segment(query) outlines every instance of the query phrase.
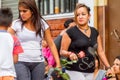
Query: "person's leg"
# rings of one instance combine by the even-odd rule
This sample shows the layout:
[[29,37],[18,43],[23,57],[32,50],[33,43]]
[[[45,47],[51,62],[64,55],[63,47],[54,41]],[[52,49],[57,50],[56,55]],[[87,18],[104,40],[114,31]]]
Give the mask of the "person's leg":
[[45,65],[44,62],[41,62],[37,64],[33,69],[31,73],[32,77],[32,80],[44,80]]
[[84,76],[81,72],[73,71],[66,70],[66,74],[67,72],[70,77],[70,80],[86,80]]
[[17,62],[19,63],[15,64],[15,68],[17,76],[16,80],[31,80],[30,70],[29,69],[25,64],[28,64],[23,62]]

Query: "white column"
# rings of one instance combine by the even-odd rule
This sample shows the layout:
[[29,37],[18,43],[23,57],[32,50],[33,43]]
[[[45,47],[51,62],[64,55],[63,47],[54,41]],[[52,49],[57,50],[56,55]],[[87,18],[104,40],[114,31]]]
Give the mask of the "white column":
[[63,14],[64,10],[64,0],[61,0],[61,11]]
[[54,12],[53,4],[53,0],[50,0],[50,14],[53,14]]
[[0,9],[2,5],[1,4],[1,0],[0,1]]

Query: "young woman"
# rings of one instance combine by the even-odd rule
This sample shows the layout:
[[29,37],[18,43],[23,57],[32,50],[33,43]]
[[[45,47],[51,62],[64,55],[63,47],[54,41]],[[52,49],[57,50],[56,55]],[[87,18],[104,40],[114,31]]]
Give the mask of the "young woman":
[[107,79],[110,80],[120,80],[120,56],[117,56],[114,61],[113,64],[112,68],[111,66],[111,72],[109,69],[106,74],[107,76],[110,75],[111,75],[111,78]]
[[113,67],[114,72],[116,75],[117,80],[120,80],[120,56],[117,56],[114,61],[114,63],[112,67]]
[[17,76],[17,80],[43,80],[44,78],[44,72],[45,68],[44,61],[44,56],[42,54],[42,41],[43,37],[44,37],[48,44],[52,52],[56,62],[56,67],[61,67],[59,57],[57,51],[57,50],[53,41],[50,33],[50,29],[48,25],[45,21],[41,16],[38,10],[36,5],[35,0],[19,0],[18,6],[19,14],[19,19],[13,21],[11,28],[8,29],[8,33],[9,32],[14,35],[18,36],[19,40],[20,39],[22,46],[24,50],[24,53],[20,55],[19,56],[19,62],[15,65]]
[[95,64],[95,59],[93,55],[89,49],[89,48],[93,48],[95,47],[97,48],[97,52],[100,58],[106,67],[106,68],[110,67],[109,63],[108,62],[102,47],[102,44],[100,36],[97,30],[93,27],[91,27],[88,25],[90,17],[90,8],[83,4],[79,4],[79,2],[76,7],[74,12],[75,20],[77,26],[71,28],[67,30],[65,34],[63,36],[61,45],[61,49],[60,54],[65,57],[69,60],[75,60],[78,62],[70,65],[66,65],[68,66],[67,71],[71,78],[71,80],[75,80],[77,77],[77,80],[89,80],[93,79],[93,76]]

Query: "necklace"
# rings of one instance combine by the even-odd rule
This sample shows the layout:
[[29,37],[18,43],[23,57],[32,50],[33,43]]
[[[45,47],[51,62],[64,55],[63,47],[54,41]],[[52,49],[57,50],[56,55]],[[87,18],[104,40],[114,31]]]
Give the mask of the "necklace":
[[88,27],[85,29],[78,27],[79,29],[83,30],[83,32],[87,33],[87,32],[89,29],[89,27]]
[[87,32],[89,28],[85,29],[84,30],[85,34]]

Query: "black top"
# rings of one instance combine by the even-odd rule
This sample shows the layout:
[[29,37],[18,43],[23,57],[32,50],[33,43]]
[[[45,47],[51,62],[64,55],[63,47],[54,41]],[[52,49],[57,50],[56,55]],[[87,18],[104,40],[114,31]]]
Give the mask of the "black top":
[[[90,73],[93,72],[94,72],[95,62],[94,57],[88,50],[89,47],[93,47],[96,43],[97,45],[97,38],[99,33],[98,32],[94,27],[90,27],[91,31],[91,33],[90,37],[87,36],[79,30],[77,26],[73,27],[69,29],[66,31],[68,35],[71,39],[71,43],[69,47],[68,51],[71,51],[77,54],[81,51],[84,51],[85,53],[85,57],[83,58],[79,58],[77,63],[75,63],[72,65],[67,65],[67,66],[71,67],[66,69],[71,70],[77,71]],[[70,60],[69,57],[68,60]]]

